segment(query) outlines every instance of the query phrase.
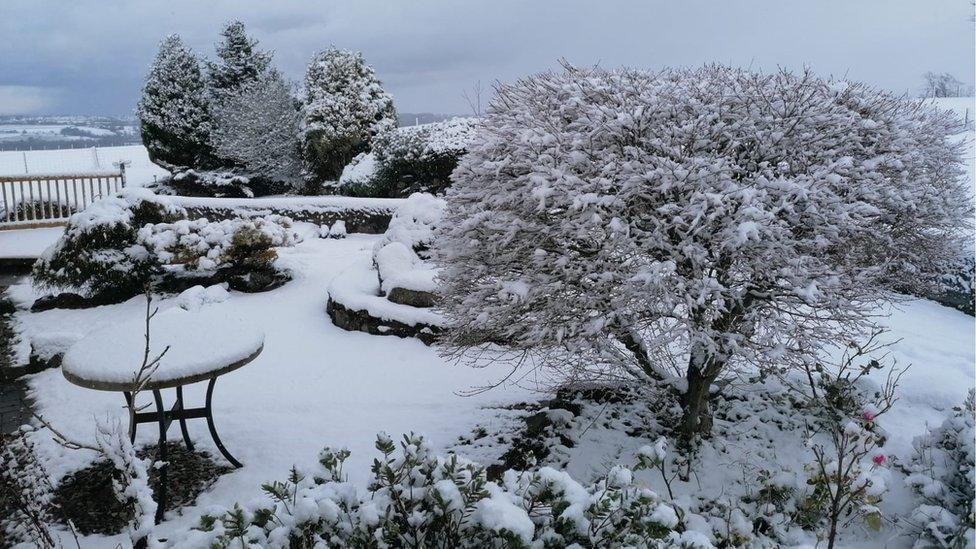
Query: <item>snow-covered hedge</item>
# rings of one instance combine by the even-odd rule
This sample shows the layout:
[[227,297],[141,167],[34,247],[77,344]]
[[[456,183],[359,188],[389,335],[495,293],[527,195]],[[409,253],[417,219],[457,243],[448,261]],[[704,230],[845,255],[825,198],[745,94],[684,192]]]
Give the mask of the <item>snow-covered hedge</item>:
[[907,483],[912,486],[921,502],[912,515],[912,521],[920,527],[918,547],[972,547],[976,538],[976,517],[974,513],[974,500],[976,496],[976,460],[974,444],[976,429],[974,394],[972,390],[963,406],[959,408],[939,426],[914,441],[916,453],[908,468]]
[[441,122],[398,128],[380,134],[374,139],[372,152],[354,159],[340,177],[338,190],[342,194],[357,196],[401,197],[417,191],[439,194],[450,185],[450,177],[459,160],[467,151],[468,146],[475,135],[477,120],[472,118],[456,118]]
[[48,288],[72,288],[90,296],[94,295],[129,296],[140,292],[146,282],[159,273],[160,264],[145,247],[138,243],[137,234],[140,228],[148,224],[174,222],[185,215],[185,210],[144,189],[128,188],[117,196],[104,198],[93,203],[84,210],[70,217],[64,234],[56,243],[46,250],[34,265],[32,274],[35,285]]
[[64,235],[41,256],[34,266],[32,274],[34,282],[40,287],[76,290],[88,297],[103,299],[124,299],[143,291],[145,284],[174,269],[221,271],[234,276],[256,270],[269,271],[276,256],[274,247],[294,245],[297,237],[290,229],[290,220],[279,216],[211,222],[206,219],[189,220],[185,209],[169,198],[155,195],[144,189],[126,189],[119,195],[99,200],[70,218]]
[[201,547],[241,543],[267,547],[565,547],[569,546],[590,547],[711,547],[708,541],[694,532],[678,533],[683,529],[676,511],[650,490],[636,484],[631,470],[618,466],[611,468],[605,477],[590,485],[581,484],[562,471],[544,467],[536,472],[507,471],[499,484],[487,480],[484,466],[454,455],[438,456],[421,436],[405,435],[398,448],[390,437],[380,434],[375,445],[381,455],[371,467],[373,475],[365,495],[347,481],[342,467],[350,451],[326,448],[320,455],[318,470],[306,473],[293,469],[287,481],[267,484],[263,487],[271,500],[267,507],[235,507],[222,513],[203,516],[199,527],[177,542],[180,546]]

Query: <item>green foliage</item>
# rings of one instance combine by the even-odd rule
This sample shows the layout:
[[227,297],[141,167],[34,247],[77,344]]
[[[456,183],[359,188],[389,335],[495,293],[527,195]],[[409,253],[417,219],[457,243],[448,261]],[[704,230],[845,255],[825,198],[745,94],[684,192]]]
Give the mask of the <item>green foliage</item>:
[[167,166],[202,167],[213,163],[209,142],[212,124],[211,109],[205,81],[198,59],[177,35],[172,35],[163,40],[147,77],[138,107],[142,139],[152,161]]
[[43,288],[76,289],[87,295],[124,298],[140,293],[146,283],[159,273],[161,267],[152,254],[138,242],[138,229],[146,224],[169,222],[183,215],[182,211],[157,200],[149,193],[126,192],[120,197],[110,197],[97,202],[84,211],[70,218],[64,236],[35,263],[32,272],[33,283]]
[[346,482],[343,467],[350,451],[326,448],[319,456],[320,469],[311,477],[293,468],[288,479],[263,485],[272,505],[247,512],[236,505],[219,520],[207,516],[188,537],[193,543],[224,547],[241,545],[307,547],[319,545],[363,548],[384,547],[570,547],[648,547],[709,546],[698,537],[675,532],[681,527],[675,511],[652,492],[635,485],[630,470],[615,466],[604,478],[589,486],[580,485],[563,472],[545,467],[536,472],[507,471],[502,485],[487,481],[484,467],[454,455],[436,456],[421,436],[405,434],[398,443],[381,433],[375,445],[380,455],[372,462],[368,496],[361,496]]

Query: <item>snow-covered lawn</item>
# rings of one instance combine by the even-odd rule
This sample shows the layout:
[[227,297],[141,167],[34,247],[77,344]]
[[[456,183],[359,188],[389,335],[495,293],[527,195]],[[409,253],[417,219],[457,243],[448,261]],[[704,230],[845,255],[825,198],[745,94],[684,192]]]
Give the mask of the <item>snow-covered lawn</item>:
[[[323,446],[348,447],[353,453],[348,467],[352,481],[366,483],[376,433],[383,430],[393,435],[414,431],[426,434],[435,445],[445,448],[480,422],[487,425],[504,420],[505,412],[493,407],[537,398],[527,390],[509,386],[474,397],[461,397],[455,393],[500,377],[501,370],[467,368],[447,361],[417,340],[347,332],[332,325],[325,311],[327,283],[352,262],[368,257],[377,237],[353,235],[344,240],[318,239],[310,233],[303,244],[280,252],[282,263],[296,271],[296,279],[276,291],[260,294],[233,293],[228,301],[204,306],[249,318],[266,333],[265,352],[252,363],[219,379],[214,396],[215,421],[225,445],[246,467],[221,477],[211,492],[201,495],[196,506],[164,524],[161,534],[192,525],[208,505],[252,500],[261,496],[260,483],[284,477],[291,465],[310,466]],[[40,413],[72,436],[91,439],[95,417],[125,418],[121,394],[86,390],[68,383],[57,369],[30,377],[29,384]],[[54,331],[95,332],[115,322],[142,322],[145,300],[137,297],[125,303],[85,310],[60,310],[17,314],[25,335]],[[63,450],[51,442],[42,445],[50,472],[57,477],[84,466],[93,456],[88,453]],[[218,456],[206,430],[205,422],[191,421],[189,425],[194,441]],[[205,383],[196,385],[187,392],[188,406],[203,404]],[[84,542],[83,546],[114,546],[122,537],[107,539],[95,537]],[[16,299],[31,299],[32,291],[26,284],[10,288]],[[150,444],[155,440],[150,426],[143,426],[136,444]],[[175,298],[158,301],[161,310],[177,306]],[[179,431],[173,425],[169,437],[178,438]]]
[[0,231],[0,258],[25,258],[38,257],[49,246],[55,243],[64,231],[64,227],[52,227],[48,228],[7,230]]
[[[345,469],[354,483],[366,484],[375,434],[381,430],[393,435],[413,431],[425,434],[437,448],[448,449],[480,423],[490,431],[510,429],[514,413],[497,407],[541,398],[529,388],[506,385],[474,397],[459,396],[457,392],[500,379],[506,373],[503,367],[476,369],[454,364],[416,340],[346,332],[332,325],[324,310],[329,282],[349,265],[368,260],[377,236],[353,235],[344,240],[315,239],[315,226],[298,224],[307,237],[303,243],[280,251],[282,265],[293,269],[296,278],[278,290],[259,294],[232,293],[229,300],[203,305],[211,313],[245,317],[266,333],[265,350],[256,361],[219,379],[214,395],[215,421],[227,448],[246,465],[220,478],[212,490],[201,495],[196,505],[168,518],[159,533],[164,537],[194,524],[207,507],[262,499],[261,482],[284,478],[292,465],[312,466],[322,446],[348,447],[353,453]],[[891,451],[907,458],[912,438],[922,432],[926,423],[937,425],[951,407],[960,403],[974,383],[974,318],[924,300],[904,303],[890,316],[891,337],[903,339],[892,349],[901,366],[912,365],[902,384],[901,399],[883,423],[892,434]],[[124,422],[123,398],[119,394],[82,389],[67,382],[58,369],[31,376],[28,383],[39,412],[71,437],[91,439],[95,418],[110,416]],[[50,332],[96,333],[117,322],[142,322],[144,299],[136,298],[125,303],[84,310],[57,310],[40,313],[19,312],[17,318],[23,334],[19,352],[24,353],[30,336]],[[584,444],[574,451],[581,461],[570,464],[569,471],[585,480],[615,461],[629,463],[635,448],[648,442],[621,437]],[[94,456],[87,452],[66,450],[45,439],[40,446],[50,473],[57,477],[85,466]],[[202,447],[217,455],[203,422],[190,421],[191,435]],[[26,283],[11,288],[12,297],[24,303],[34,298],[33,289]],[[113,546],[124,537],[93,537],[83,540],[83,546]],[[204,383],[188,390],[188,405],[202,404]],[[152,444],[156,438],[150,426],[143,426],[137,444]],[[157,301],[161,310],[178,306],[175,297]],[[177,439],[179,431],[173,425],[169,437]]]

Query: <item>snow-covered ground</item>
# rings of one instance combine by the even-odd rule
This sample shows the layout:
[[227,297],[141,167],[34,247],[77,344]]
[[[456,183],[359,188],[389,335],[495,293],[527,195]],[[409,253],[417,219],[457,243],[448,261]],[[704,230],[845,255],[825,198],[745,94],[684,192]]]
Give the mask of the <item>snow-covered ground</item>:
[[[332,325],[324,309],[329,281],[353,263],[368,261],[378,236],[353,235],[344,240],[315,239],[316,226],[298,224],[307,237],[303,243],[280,251],[282,264],[294,270],[296,278],[278,290],[256,294],[233,293],[226,301],[202,305],[211,314],[245,318],[265,332],[265,351],[256,361],[219,379],[215,395],[215,419],[225,444],[246,466],[220,478],[216,485],[180,516],[170,516],[159,532],[163,536],[194,524],[208,506],[261,500],[260,483],[285,477],[290,465],[311,466],[322,446],[348,447],[354,452],[345,469],[353,482],[366,483],[375,432],[385,431],[394,435],[412,431],[426,434],[438,448],[447,449],[479,423],[490,430],[511,428],[512,413],[496,406],[540,398],[530,387],[505,385],[477,396],[461,397],[456,392],[498,380],[506,373],[504,367],[476,369],[450,363],[420,341],[347,332]],[[912,365],[902,384],[901,399],[883,424],[892,434],[891,451],[907,457],[913,437],[923,432],[926,424],[938,424],[951,407],[960,403],[974,382],[976,320],[962,313],[921,299],[902,304],[888,319],[892,338],[901,338],[892,351],[901,366]],[[72,437],[91,438],[96,417],[124,418],[122,395],[83,389],[68,383],[57,369],[31,376],[28,386],[41,414]],[[82,310],[57,310],[40,313],[18,312],[17,319],[24,336],[18,352],[25,353],[30,336],[51,332],[97,333],[119,322],[141,322],[145,301],[137,297],[125,303]],[[600,438],[596,443],[579,445],[579,463],[571,463],[568,470],[582,479],[602,472],[611,461],[630,462],[635,448],[648,442],[621,435],[616,438]],[[49,471],[57,477],[84,466],[94,456],[82,451],[68,451],[47,440],[40,445]],[[190,421],[191,435],[205,448],[215,453],[203,422]],[[26,303],[35,297],[27,282],[11,288],[14,299]],[[114,546],[122,537],[83,539],[83,546]],[[189,405],[203,401],[203,383],[188,390]],[[151,444],[155,438],[151,428],[140,430],[138,444]],[[157,302],[162,310],[179,306],[177,297]],[[179,437],[174,425],[170,437]]]
[[8,230],[0,231],[0,258],[25,258],[38,257],[48,247],[56,242],[64,232],[63,227],[53,227],[49,228]]
[[109,172],[118,171],[114,164],[120,161],[131,162],[127,169],[127,184],[131,186],[142,186],[168,174],[167,171],[152,163],[144,146],[140,145],[129,146],[29,151],[0,151],[0,176],[35,174],[51,174]]
[[[296,270],[296,279],[269,293],[243,294],[234,292],[228,301],[203,306],[229,315],[245,317],[265,332],[265,350],[254,362],[219,379],[214,396],[215,421],[225,446],[246,466],[220,478],[212,490],[200,496],[197,505],[162,526],[162,535],[193,524],[208,505],[250,501],[261,497],[260,483],[285,476],[290,465],[311,466],[322,446],[347,447],[354,452],[347,467],[352,481],[366,483],[376,433],[383,430],[396,436],[412,431],[426,434],[437,447],[449,448],[458,436],[469,432],[476,424],[495,425],[508,413],[493,407],[536,398],[536,394],[510,385],[472,398],[455,394],[503,376],[501,368],[473,369],[451,363],[417,340],[347,332],[332,325],[325,311],[328,282],[353,262],[368,259],[377,236],[352,235],[345,240],[317,239],[309,225],[306,242],[280,252],[282,264]],[[121,394],[88,390],[69,384],[58,369],[32,376],[28,382],[41,414],[72,436],[91,439],[96,417],[124,418]],[[48,332],[94,333],[118,322],[141,322],[145,301],[137,297],[125,303],[84,310],[57,310],[40,313],[18,313],[18,321],[24,333],[21,353],[30,335]],[[92,454],[65,450],[48,441],[42,446],[50,473],[59,476],[84,466]],[[203,421],[190,421],[190,433],[201,446],[217,455]],[[83,539],[83,547],[114,546],[124,538],[95,538]],[[202,404],[205,384],[197,384],[186,393],[190,405]],[[21,300],[33,299],[28,283],[10,288],[14,297]],[[140,430],[138,444],[153,443],[152,428]],[[178,306],[175,297],[158,302],[161,310]],[[179,436],[174,425],[170,437]]]

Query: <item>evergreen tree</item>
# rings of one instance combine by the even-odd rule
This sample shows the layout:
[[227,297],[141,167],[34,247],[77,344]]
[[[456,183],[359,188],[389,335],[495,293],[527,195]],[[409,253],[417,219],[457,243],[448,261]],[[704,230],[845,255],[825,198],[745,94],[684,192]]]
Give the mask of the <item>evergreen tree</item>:
[[314,56],[306,71],[302,137],[307,171],[310,179],[325,180],[337,180],[344,166],[355,156],[369,149],[372,138],[380,132],[394,128],[396,124],[396,114],[391,96],[384,91],[372,68],[366,64],[360,53],[331,47]]
[[211,163],[211,149],[209,143],[212,121],[205,83],[198,59],[177,35],[171,35],[163,40],[147,77],[137,111],[140,122],[142,139],[152,161],[169,168],[182,167],[200,167]]
[[218,156],[242,167],[251,174],[294,185],[299,184],[301,172],[300,143],[298,137],[300,116],[288,84],[279,72],[273,69],[267,71],[256,80],[244,84],[233,93],[227,95],[215,109],[216,126],[213,136],[214,149]]
[[244,24],[239,21],[232,21],[225,26],[221,33],[224,40],[216,45],[216,50],[219,61],[208,63],[208,73],[211,90],[218,99],[227,93],[238,88],[247,83],[255,81],[269,68],[272,56],[271,52],[258,51],[257,46],[258,42],[247,35]]

